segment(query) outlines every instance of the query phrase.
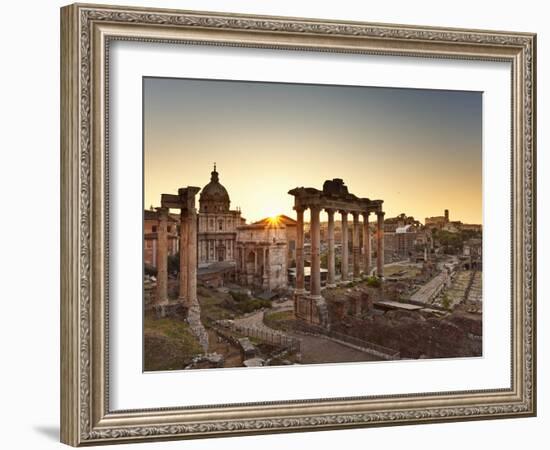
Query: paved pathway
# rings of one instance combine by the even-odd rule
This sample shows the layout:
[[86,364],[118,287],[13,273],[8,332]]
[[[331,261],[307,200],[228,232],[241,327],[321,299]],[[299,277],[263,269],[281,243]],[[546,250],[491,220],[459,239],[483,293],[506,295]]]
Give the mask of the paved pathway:
[[[278,330],[274,330],[266,326],[263,321],[263,310],[259,310],[244,317],[234,319],[234,323],[241,326],[250,327],[255,327],[259,329],[275,332],[279,332]],[[275,304],[271,310],[272,312],[276,312],[289,310],[293,309],[293,300],[288,300],[277,304]]]
[[[301,340],[301,348],[302,364],[325,363],[375,361],[380,359],[367,353],[347,346],[321,336],[312,336],[294,332],[290,333],[272,329],[263,323],[263,311],[259,311],[245,317],[233,320],[235,323],[242,326],[251,327],[266,331],[283,334]],[[292,309],[292,300],[288,305],[282,304],[283,308],[277,308],[277,310]]]
[[318,336],[303,335],[296,333],[286,333],[290,336],[301,340],[301,364],[349,362],[353,362],[376,361],[381,359],[367,353],[344,345],[326,338]]
[[411,296],[411,300],[424,303],[431,303],[432,298],[436,295],[448,278],[448,274],[444,271],[432,279],[424,285],[416,292]]
[[248,315],[244,317],[234,319],[234,324],[245,327],[254,327],[261,330],[272,331],[276,332],[276,331],[266,326],[263,321],[263,314],[264,314],[263,310],[259,310],[252,314]]

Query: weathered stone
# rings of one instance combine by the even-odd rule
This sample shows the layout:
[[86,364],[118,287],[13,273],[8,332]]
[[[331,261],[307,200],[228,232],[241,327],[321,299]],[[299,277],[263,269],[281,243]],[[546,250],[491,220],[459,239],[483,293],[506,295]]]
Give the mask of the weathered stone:
[[250,342],[249,338],[245,337],[243,338],[238,339],[239,344],[242,350],[244,359],[254,358],[256,355],[257,350],[255,346]]
[[311,273],[310,277],[311,283],[310,290],[312,296],[320,296],[321,288],[320,265],[320,208],[314,206],[310,208],[311,214],[311,228],[310,232],[311,238]]
[[223,356],[217,353],[211,353],[206,355],[205,356],[207,361],[213,365],[215,367],[220,368],[224,366],[224,364],[225,360]]
[[381,212],[377,212],[377,276],[382,278],[384,274],[384,213],[380,211]]
[[287,268],[287,259],[288,249],[285,223],[274,222],[268,225],[261,223],[240,226],[237,230],[237,246],[239,254],[243,256],[238,268],[241,284],[268,290],[277,290],[286,289],[288,285]]
[[348,235],[348,213],[344,211],[340,211],[341,215],[342,239],[341,272],[341,280],[346,282],[349,278],[349,258]]
[[369,222],[369,213],[363,213],[363,237],[364,267],[364,273],[370,276],[371,264],[371,236]]
[[360,276],[360,242],[359,231],[360,233],[359,213],[355,212],[353,214],[352,250],[353,272],[353,278],[357,280]]
[[197,301],[197,304],[192,305],[188,310],[187,315],[187,321],[189,325],[191,331],[195,337],[196,337],[204,351],[208,351],[208,334],[200,319],[200,308]]
[[295,207],[297,215],[296,247],[296,290],[300,292],[304,291],[305,286],[304,281],[304,209],[299,207]]
[[243,365],[246,367],[260,367],[264,365],[264,360],[260,358],[252,358],[243,361]]
[[157,255],[157,286],[156,284],[157,291],[155,303],[159,304],[168,302],[167,291],[168,278],[167,265],[167,254],[168,250],[167,245],[167,232],[168,212],[168,208],[157,208],[159,220],[158,230]]
[[160,304],[154,304],[146,308],[146,310],[152,310],[158,320],[159,319],[167,317],[180,319],[183,320],[185,319],[187,314],[187,310],[184,305],[178,302],[172,303],[167,302]]
[[336,212],[332,209],[327,209],[328,219],[328,281],[328,286],[335,286],[335,251],[334,228],[334,214]]

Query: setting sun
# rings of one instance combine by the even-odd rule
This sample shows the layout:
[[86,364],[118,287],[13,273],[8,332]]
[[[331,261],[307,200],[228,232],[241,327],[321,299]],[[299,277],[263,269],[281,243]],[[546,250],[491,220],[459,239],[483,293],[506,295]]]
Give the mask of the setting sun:
[[271,225],[278,225],[281,221],[281,217],[280,215],[276,215],[274,216],[268,217],[267,220],[270,226]]

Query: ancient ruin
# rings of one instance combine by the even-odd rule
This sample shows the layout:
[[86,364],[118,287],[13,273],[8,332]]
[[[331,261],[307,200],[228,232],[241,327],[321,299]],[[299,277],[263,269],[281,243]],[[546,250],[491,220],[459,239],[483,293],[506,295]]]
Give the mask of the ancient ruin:
[[197,212],[195,206],[195,197],[201,188],[189,186],[185,188],[180,188],[177,195],[171,194],[161,194],[161,206],[158,211],[160,220],[158,231],[157,260],[157,294],[155,302],[162,314],[166,313],[168,304],[167,291],[168,276],[167,271],[167,248],[166,241],[168,213],[169,209],[180,209],[180,265],[179,294],[178,301],[185,309],[188,322],[192,331],[198,339],[202,347],[206,350],[208,346],[208,336],[200,320],[200,309],[197,297]]
[[[328,213],[328,284],[334,286],[335,280],[334,213],[339,212],[341,216],[342,228],[342,248],[341,281],[349,281],[348,229],[347,220],[350,213],[353,218],[352,247],[352,278],[359,279],[361,272],[360,225],[360,215],[363,219],[363,272],[369,275],[371,271],[371,259],[369,217],[370,213],[375,213],[377,217],[376,241],[377,245],[377,262],[376,273],[378,277],[383,278],[384,256],[384,213],[382,209],[383,201],[357,197],[349,192],[342,179],[336,179],[324,181],[322,190],[309,187],[298,187],[290,190],[289,194],[294,196],[294,207],[297,217],[296,278],[295,301],[295,312],[297,317],[309,323],[326,327],[328,323],[327,306],[321,293],[320,246],[320,214],[323,209]],[[305,290],[304,275],[304,211],[309,208],[311,217],[311,272],[309,292]]]
[[[288,191],[293,197],[297,220],[281,215],[265,218],[249,224],[229,210],[229,197],[214,168],[207,192],[201,195],[201,211],[195,207],[200,188],[191,186],[179,189],[177,194],[162,194],[159,207],[144,212],[144,242],[145,351],[148,370],[192,369],[265,365],[280,365],[481,355],[482,327],[482,233],[465,224],[456,232],[457,220],[452,227],[428,227],[406,214],[385,218],[382,200],[372,200],[351,194],[341,179],[326,180],[322,189],[299,187]],[[376,223],[369,223],[370,213],[376,214]],[[323,210],[327,213],[327,221],[320,221]],[[309,208],[310,221],[303,220]],[[200,251],[201,236],[204,249]]]
[[255,286],[270,291],[287,287],[287,245],[286,226],[281,222],[274,220],[269,224],[260,223],[247,225],[238,227],[236,278],[242,286]]

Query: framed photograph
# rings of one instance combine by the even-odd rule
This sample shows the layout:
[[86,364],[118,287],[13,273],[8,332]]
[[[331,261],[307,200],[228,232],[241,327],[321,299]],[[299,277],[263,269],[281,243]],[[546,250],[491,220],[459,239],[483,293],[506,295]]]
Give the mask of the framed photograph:
[[529,416],[536,415],[535,283],[536,35],[529,33],[457,29],[76,4],[61,9],[61,120],[62,223],[61,441],[74,446],[129,442]]

